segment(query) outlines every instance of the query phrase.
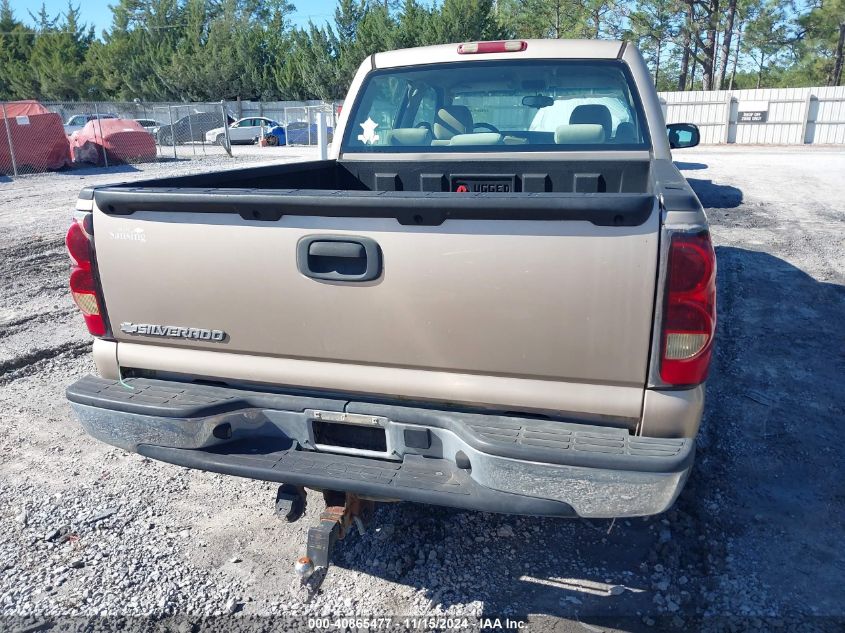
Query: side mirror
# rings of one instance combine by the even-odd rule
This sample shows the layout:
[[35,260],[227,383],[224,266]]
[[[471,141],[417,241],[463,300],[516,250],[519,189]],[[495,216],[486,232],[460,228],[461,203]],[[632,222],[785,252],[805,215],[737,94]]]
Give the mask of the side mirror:
[[523,97],[522,101],[522,105],[525,106],[539,109],[551,106],[554,102],[553,98],[542,95],[529,96],[531,95]]
[[678,149],[696,147],[700,141],[700,133],[698,128],[695,124],[687,123],[673,123],[666,126],[671,149]]

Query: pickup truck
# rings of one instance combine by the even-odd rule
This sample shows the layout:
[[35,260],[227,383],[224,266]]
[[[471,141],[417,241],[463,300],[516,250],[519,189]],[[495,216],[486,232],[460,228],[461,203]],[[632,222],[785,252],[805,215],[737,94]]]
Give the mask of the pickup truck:
[[649,72],[637,48],[622,41],[516,41],[454,44],[373,54],[364,61],[352,82],[327,160],[281,164],[83,189],[66,239],[72,262],[70,288],[94,339],[93,354],[98,374],[84,377],[67,388],[67,397],[86,431],[98,440],[174,465],[280,483],[279,507],[291,509],[283,490],[312,490],[362,501],[410,501],[484,511],[549,516],[620,517],[659,514],[672,505],[691,471],[715,329],[715,258],[705,215],[695,194],[672,162],[671,149],[695,145],[700,137],[694,125],[666,125]]

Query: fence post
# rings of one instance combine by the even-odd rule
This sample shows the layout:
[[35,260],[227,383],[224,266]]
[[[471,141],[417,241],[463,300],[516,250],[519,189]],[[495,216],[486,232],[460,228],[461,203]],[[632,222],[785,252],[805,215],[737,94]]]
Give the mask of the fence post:
[[[192,155],[196,157],[196,152],[195,145],[193,137],[192,125],[191,114],[189,110],[187,116],[189,131],[189,141],[191,145],[192,149]],[[175,138],[174,140],[174,148],[175,146]]]
[[802,144],[812,144],[812,138],[808,142],[807,135],[810,124],[814,122],[810,120],[812,113],[812,101],[816,98],[809,90],[805,102],[802,125]]
[[171,131],[170,129],[171,142],[173,149],[173,155],[174,159],[177,159],[176,145],[175,132],[173,117],[172,105],[168,105],[170,123]]
[[225,149],[229,156],[233,157],[231,142],[228,119],[225,106],[225,101],[221,101],[221,111],[223,122],[224,131],[225,139]]
[[320,160],[327,160],[327,133],[326,114],[322,111],[317,112],[317,141],[319,148]]
[[[102,133],[101,120],[99,116],[98,107],[95,101],[94,106],[96,125],[99,131],[100,140],[103,152],[104,163],[104,167],[109,168],[104,138]],[[95,138],[96,140],[96,133]]]
[[0,108],[2,108],[3,118],[5,124],[7,139],[9,147],[14,177],[18,177],[18,173],[16,163],[16,161],[10,128],[8,119],[6,113],[5,104],[0,104]]
[[732,116],[733,96],[729,94],[725,103],[726,110],[724,132],[722,141],[725,145],[729,143],[731,128],[733,124]]

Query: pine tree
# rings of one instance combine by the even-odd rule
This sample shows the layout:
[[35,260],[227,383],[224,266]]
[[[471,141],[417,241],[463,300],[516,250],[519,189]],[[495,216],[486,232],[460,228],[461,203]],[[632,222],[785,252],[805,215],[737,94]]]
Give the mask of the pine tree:
[[26,99],[38,96],[38,84],[29,67],[29,61],[35,37],[35,32],[16,19],[13,11],[8,0],[0,0],[0,100],[11,99]]
[[750,21],[746,30],[745,39],[745,45],[755,65],[757,79],[756,88],[762,87],[762,80],[768,64],[784,49],[787,39],[785,16],[778,0],[766,0],[759,7]]
[[671,47],[670,43],[678,35],[680,28],[677,0],[651,0],[644,2],[640,2],[630,16],[630,22],[631,34],[652,69],[655,84],[659,84],[661,68]]
[[397,29],[395,36],[395,45],[400,48],[409,48],[428,44],[426,36],[430,29],[429,25],[433,14],[416,0],[405,0],[399,13]]
[[85,99],[91,96],[88,91],[89,84],[85,62],[85,56],[94,39],[94,27],[87,27],[79,22],[79,6],[74,7],[69,0],[65,14],[60,18],[49,19],[43,5],[38,17],[39,27],[30,58],[30,65],[39,85],[38,91],[41,98],[60,100],[74,100]]
[[496,19],[492,0],[445,0],[439,10],[435,12],[430,23],[428,39],[434,43],[450,43],[468,41],[503,39],[507,35],[506,31]]
[[806,75],[812,77],[814,82],[837,86],[844,84],[845,52],[845,0],[825,0],[812,8],[808,13],[800,17],[798,21],[802,32],[797,47],[800,56],[798,65]]

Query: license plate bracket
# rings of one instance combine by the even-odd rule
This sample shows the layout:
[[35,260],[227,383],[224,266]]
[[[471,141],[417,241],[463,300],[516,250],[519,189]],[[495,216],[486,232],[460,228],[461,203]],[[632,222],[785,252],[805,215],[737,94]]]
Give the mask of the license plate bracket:
[[387,443],[386,432],[384,428],[371,426],[367,427],[355,425],[314,420],[313,425],[316,445],[321,446],[373,452],[386,453],[387,449]]
[[383,456],[388,454],[388,435],[386,429],[387,419],[380,416],[376,416],[330,411],[312,411],[310,415],[311,421],[311,433],[314,445],[320,450],[365,455],[378,455]]

